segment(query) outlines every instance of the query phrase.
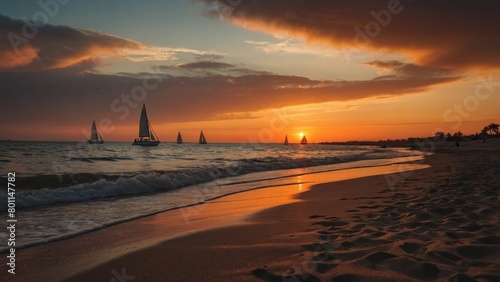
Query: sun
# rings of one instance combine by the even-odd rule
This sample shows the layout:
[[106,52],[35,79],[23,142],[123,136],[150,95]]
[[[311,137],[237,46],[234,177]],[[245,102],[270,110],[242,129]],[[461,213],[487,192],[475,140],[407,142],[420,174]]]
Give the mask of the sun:
[[303,131],[302,133],[301,131],[299,134],[300,137],[303,137],[304,135]]

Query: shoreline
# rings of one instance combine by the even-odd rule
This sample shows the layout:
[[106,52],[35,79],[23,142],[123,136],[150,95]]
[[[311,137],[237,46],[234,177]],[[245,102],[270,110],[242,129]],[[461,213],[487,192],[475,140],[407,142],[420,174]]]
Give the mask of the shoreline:
[[[297,169],[277,170],[277,172],[286,171],[291,171],[295,170],[296,174],[282,175],[277,177],[264,179],[264,186],[259,186],[246,190],[230,192],[195,203],[159,210],[138,215],[130,218],[115,220],[106,224],[101,226],[79,231],[71,234],[66,234],[38,242],[32,242],[17,246],[16,250],[21,250],[54,242],[68,239],[85,234],[110,227],[115,225],[124,223],[165,212],[171,211],[183,208],[188,209],[198,205],[202,205],[214,200],[224,197],[253,190],[270,188],[285,185],[284,183],[296,177],[301,177],[305,175],[313,175],[319,173],[325,173],[360,168],[373,168],[385,165],[396,165],[400,163],[415,162],[419,163],[423,161],[424,155],[411,155],[411,156],[383,159],[373,159],[339,163],[318,167],[325,167],[325,170],[315,171],[315,167],[306,167]],[[231,182],[229,178],[221,178],[221,182],[229,182],[233,185],[238,185],[242,183],[261,182],[263,180],[254,180],[250,182],[246,181],[241,182]],[[164,193],[171,193],[176,191],[166,191],[164,192],[158,192],[149,196],[160,195]],[[105,203],[110,199],[99,199],[95,203]],[[0,254],[8,253],[8,248],[5,248],[0,251]],[[53,207],[56,208],[60,205],[65,208],[65,204],[55,204]],[[203,185],[214,186],[209,183],[202,183],[196,185]],[[126,199],[129,197],[122,197],[118,199]],[[235,176],[238,177],[245,177],[245,175]],[[376,164],[370,162],[378,162],[383,162]],[[141,195],[133,195],[132,198]],[[211,193],[202,193],[206,195]],[[208,188],[204,188],[203,191]]]
[[[211,229],[228,224],[227,216],[223,216],[224,211],[234,207],[235,202],[246,201],[241,198],[267,197],[274,195],[273,201],[255,203],[249,208],[237,211],[233,216],[233,220],[241,220],[259,210],[294,201],[291,197],[300,191],[289,191],[290,185],[255,189],[231,194],[197,205],[160,212],[155,214],[128,221],[72,237],[22,249],[18,253],[20,258],[25,257],[24,263],[19,259],[19,269],[30,269],[39,275],[40,271],[57,281],[62,278],[57,271],[66,271],[72,267],[56,268],[52,267],[59,265],[66,260],[75,261],[73,270],[80,271],[87,265],[95,265],[110,260],[110,252],[115,256],[125,255],[131,250],[148,247],[158,242],[182,236],[205,229]],[[322,172],[306,175],[299,175],[295,178],[310,178],[312,182],[319,174],[328,175],[332,174],[336,177],[356,177],[367,172],[374,174],[388,172],[390,166],[379,166]],[[167,218],[170,227],[174,224],[174,228],[167,228],[161,231],[156,230],[156,238],[152,239],[140,232],[134,231],[139,226],[148,226],[158,218]],[[295,185],[301,189],[308,189],[309,186],[304,179]],[[75,255],[68,250],[78,248],[84,253]],[[399,169],[406,169],[404,164],[394,164],[392,169]],[[111,237],[117,236],[122,240],[119,245]],[[42,257],[45,262],[43,267],[38,268],[39,261]],[[206,215],[211,206],[223,206],[210,210],[210,216]],[[121,243],[133,245],[129,248],[123,249]],[[134,238],[122,236],[121,232],[125,232]],[[166,233],[178,230],[175,235]],[[143,240],[139,245],[134,243],[138,240]],[[276,197],[281,198],[280,202],[276,202]],[[19,275],[15,277],[24,277],[23,273]],[[196,222],[196,227],[189,222]],[[27,274],[28,280],[32,274]],[[52,252],[57,249],[56,255]],[[259,195],[265,193],[265,197]],[[185,223],[188,217],[188,224]],[[233,202],[225,203],[229,200]],[[112,233],[116,235],[106,235]]]
[[[73,186],[83,184],[90,184],[100,180],[115,181],[121,178],[132,178],[138,175],[148,173],[154,171],[158,171],[164,173],[170,173],[182,170],[176,167],[168,167],[168,168],[141,170],[107,170],[98,171],[86,169],[79,171],[66,171],[62,170],[58,173],[52,170],[39,173],[16,170],[19,176],[15,180],[22,184],[20,188],[23,191],[33,191],[47,189],[67,188]],[[100,164],[117,160],[124,161],[118,157],[112,156],[100,157],[83,155],[81,156],[69,157],[69,160],[63,160],[70,165],[74,162],[93,163]],[[333,160],[332,162],[320,163],[305,165],[301,165],[289,167],[278,167],[269,169],[268,171],[299,168],[305,168],[313,166],[335,165],[345,162],[344,160]],[[404,148],[396,147],[388,149],[406,149],[410,152],[411,148]],[[228,143],[220,145],[244,145],[236,143]],[[366,160],[362,157],[356,160],[349,160],[349,162]],[[7,158],[4,160],[7,164],[13,162]],[[257,173],[262,171],[257,170],[255,171],[248,171],[248,173]],[[375,146],[361,145],[355,147],[373,147]],[[258,143],[261,145],[278,145],[276,144],[264,144]],[[330,156],[334,158],[337,156]]]
[[[312,174],[310,182],[324,183],[294,196],[283,193],[293,186],[300,187],[305,190],[311,184],[304,180],[295,185],[285,186],[283,191],[278,192],[277,188],[261,189],[239,193],[200,206],[206,208],[190,210],[195,215],[187,225],[183,213],[167,212],[121,224],[73,238],[19,251],[19,278],[37,277],[42,274],[56,281],[70,278],[70,281],[84,281],[98,277],[107,281],[113,278],[112,271],[121,273],[125,267],[126,274],[136,277],[138,281],[181,281],[187,279],[216,280],[231,277],[236,281],[272,281],[290,277],[327,279],[331,277],[361,279],[360,281],[400,281],[404,278],[409,281],[422,279],[421,272],[408,277],[405,273],[383,272],[383,279],[372,273],[371,267],[395,268],[390,262],[405,259],[399,263],[408,263],[399,249],[428,248],[411,241],[403,240],[386,251],[381,250],[386,247],[382,241],[389,239],[387,234],[413,227],[409,225],[371,239],[361,237],[353,241],[345,240],[353,234],[340,232],[347,221],[343,220],[364,209],[378,211],[372,217],[384,212],[379,201],[417,196],[422,193],[422,186],[432,192],[426,183],[434,179],[452,177],[449,167],[467,167],[459,158],[467,158],[482,167],[495,160],[494,156],[485,161],[484,153],[498,152],[498,146],[482,152],[472,148],[437,153],[425,159],[434,166],[427,169],[385,175],[371,176],[333,182]],[[424,264],[430,274],[439,281],[453,274],[453,268],[439,263]],[[484,240],[496,255],[497,243],[494,235],[474,239],[474,234],[466,241]],[[181,235],[169,237],[167,233],[183,226],[191,228]],[[459,249],[462,255],[473,256],[476,251],[474,245]],[[349,257],[342,248],[359,248],[350,255],[363,253],[360,258]],[[388,188],[388,181],[402,179],[401,183],[395,182],[395,192]],[[247,204],[238,214],[227,214],[236,207],[242,208],[242,203]],[[366,247],[371,244],[380,251],[364,253]],[[488,267],[494,272],[500,270],[499,266],[488,262]],[[144,235],[138,229],[145,227],[155,231]],[[359,277],[347,272],[351,268],[359,269]],[[424,204],[413,199],[407,199],[416,206]],[[365,236],[371,229],[358,227]],[[246,200],[244,194],[254,197],[254,203]],[[217,262],[209,267],[203,259]],[[427,251],[436,256],[444,251]],[[31,269],[34,273],[21,273],[23,269]],[[353,215],[352,222],[359,220],[360,215]],[[319,256],[326,258],[319,261],[311,259]],[[382,220],[375,229],[384,227]],[[481,173],[477,168],[473,167],[474,172]],[[475,181],[467,178],[464,183]],[[58,272],[64,268],[66,274]],[[369,263],[368,272],[364,267]],[[399,217],[405,212],[399,211]],[[181,258],[182,264],[176,263]],[[344,240],[337,242],[341,236]]]

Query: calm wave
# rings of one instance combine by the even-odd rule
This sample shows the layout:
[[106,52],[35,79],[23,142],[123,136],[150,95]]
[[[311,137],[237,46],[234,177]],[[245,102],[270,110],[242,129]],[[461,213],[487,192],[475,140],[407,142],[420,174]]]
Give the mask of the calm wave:
[[[25,247],[75,235],[105,226],[161,211],[202,202],[224,195],[270,185],[286,184],[287,177],[298,174],[366,166],[381,165],[394,162],[388,159],[421,154],[419,152],[396,149],[385,149],[363,146],[302,145],[261,144],[173,144],[163,143],[156,147],[146,147],[132,146],[128,143],[106,143],[99,146],[73,142],[1,142],[0,147],[2,154],[0,165],[2,175],[16,171],[16,195],[17,217],[23,221],[23,227],[18,236],[18,246]],[[0,210],[6,211],[7,195],[4,190],[0,194]],[[7,234],[3,231],[1,241],[5,240]]]

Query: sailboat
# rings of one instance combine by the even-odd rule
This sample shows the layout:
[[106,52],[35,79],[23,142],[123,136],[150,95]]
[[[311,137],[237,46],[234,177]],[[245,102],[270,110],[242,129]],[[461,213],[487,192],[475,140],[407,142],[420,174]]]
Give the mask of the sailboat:
[[199,140],[199,144],[207,144],[207,142],[204,135],[202,131],[201,131]]
[[89,140],[88,141],[89,144],[100,144],[104,143],[103,139],[101,135],[97,130],[95,123],[95,121],[94,119],[92,124],[91,131],[91,135]]
[[178,133],[177,140],[177,144],[182,144],[183,142],[182,137],[179,131]]
[[145,104],[143,104],[143,106],[140,118],[139,127],[139,138],[135,139],[132,145],[149,146],[156,146],[160,143],[149,122],[146,111]]
[[303,136],[303,137],[300,144],[303,144],[304,145],[308,143],[306,136]]
[[285,138],[284,145],[288,145],[289,144],[288,139],[286,134]]

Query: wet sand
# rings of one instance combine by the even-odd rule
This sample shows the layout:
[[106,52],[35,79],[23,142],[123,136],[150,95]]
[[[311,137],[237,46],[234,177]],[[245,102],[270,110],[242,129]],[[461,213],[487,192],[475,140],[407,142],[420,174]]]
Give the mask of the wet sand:
[[[297,179],[297,184],[261,189],[228,196],[205,204],[172,211],[114,226],[73,238],[19,251],[16,279],[24,282],[41,276],[47,281],[67,280],[72,281],[202,281],[475,281],[500,281],[500,184],[499,179],[500,147],[496,144],[479,144],[444,150],[426,158],[425,162],[414,166],[396,165],[389,167],[369,168],[305,175]],[[425,168],[425,163],[431,164],[432,168]]]

